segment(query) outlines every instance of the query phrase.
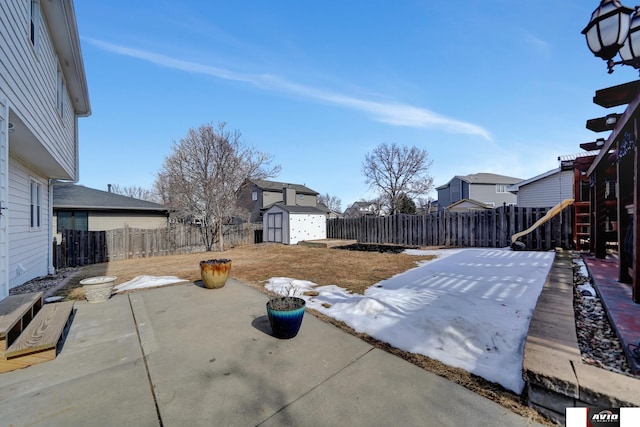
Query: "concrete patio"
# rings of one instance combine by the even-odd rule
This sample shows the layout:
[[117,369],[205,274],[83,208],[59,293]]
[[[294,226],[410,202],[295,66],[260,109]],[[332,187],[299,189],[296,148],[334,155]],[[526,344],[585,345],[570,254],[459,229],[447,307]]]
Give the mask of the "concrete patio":
[[271,336],[265,308],[265,295],[231,278],[223,289],[208,290],[191,283],[118,295],[101,304],[76,303],[73,321],[61,351],[56,360],[0,375],[0,410],[3,424],[16,426],[33,425],[61,426],[78,425],[194,426],[305,425],[424,425],[457,426],[480,422],[498,426],[535,425],[505,408],[468,390],[376,348],[311,315],[306,315],[299,335],[291,340],[279,340]]

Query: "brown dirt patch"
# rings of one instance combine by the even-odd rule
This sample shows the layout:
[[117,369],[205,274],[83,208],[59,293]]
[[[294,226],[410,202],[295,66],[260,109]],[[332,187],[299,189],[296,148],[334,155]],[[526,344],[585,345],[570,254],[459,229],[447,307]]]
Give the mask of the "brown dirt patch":
[[[361,294],[371,285],[415,267],[417,262],[431,259],[434,257],[352,251],[273,244],[261,244],[236,248],[222,252],[211,252],[117,261],[82,267],[66,286],[55,293],[71,299],[84,299],[79,281],[88,277],[103,275],[118,276],[116,283],[122,283],[140,275],[175,276],[192,281],[200,280],[199,261],[215,258],[232,259],[231,277],[248,284],[264,292],[264,282],[273,277],[287,277],[314,282],[319,285],[336,285]],[[355,332],[345,324],[315,311],[309,310],[314,315],[379,348],[404,359],[426,370],[463,386],[533,421],[550,426],[554,424],[526,405],[526,396],[519,396],[483,379],[458,368],[454,368],[424,356],[399,350],[363,334]]]

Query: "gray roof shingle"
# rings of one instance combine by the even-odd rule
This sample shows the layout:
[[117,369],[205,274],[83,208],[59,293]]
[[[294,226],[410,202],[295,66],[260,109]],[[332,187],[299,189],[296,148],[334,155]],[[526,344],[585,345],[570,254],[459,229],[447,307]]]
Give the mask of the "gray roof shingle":
[[303,185],[263,180],[258,179],[249,180],[262,189],[265,190],[280,192],[282,191],[284,187],[287,187],[295,189],[297,193],[304,194],[314,195],[318,195],[319,193]]
[[115,210],[135,210],[158,211],[167,211],[166,207],[160,204],[134,198],[113,193],[90,188],[81,185],[69,184],[55,184],[53,187],[53,207],[57,209],[79,209],[96,210],[100,209]]

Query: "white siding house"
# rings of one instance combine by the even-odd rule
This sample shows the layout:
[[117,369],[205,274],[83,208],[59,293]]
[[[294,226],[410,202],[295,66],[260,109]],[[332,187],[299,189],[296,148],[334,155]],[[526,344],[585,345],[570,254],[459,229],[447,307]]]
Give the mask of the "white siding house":
[[3,0],[0,9],[0,130],[0,299],[4,298],[10,289],[34,278],[52,273],[51,235],[52,185],[56,180],[78,181],[78,140],[77,117],[90,115],[90,105],[74,9],[72,0]]
[[568,170],[561,170],[561,168],[556,168],[516,184],[509,187],[510,191],[517,194],[517,206],[522,207],[532,207],[537,208],[552,207],[564,200],[569,198],[573,198],[573,177],[574,173],[572,169]]
[[308,206],[296,206],[277,204],[271,207],[264,213],[263,220],[263,238],[265,242],[272,242],[288,244],[296,244],[300,241],[326,239],[326,213],[320,209]]

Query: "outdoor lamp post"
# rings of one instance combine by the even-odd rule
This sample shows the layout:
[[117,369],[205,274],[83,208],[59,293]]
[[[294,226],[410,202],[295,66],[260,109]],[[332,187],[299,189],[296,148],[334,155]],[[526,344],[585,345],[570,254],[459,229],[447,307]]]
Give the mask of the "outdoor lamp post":
[[[600,4],[593,12],[589,23],[582,32],[586,37],[588,46],[595,56],[599,57],[609,62],[611,62],[625,42],[629,33],[632,9],[621,5],[618,0],[602,0]],[[609,74],[613,71],[613,65],[609,64]]]

